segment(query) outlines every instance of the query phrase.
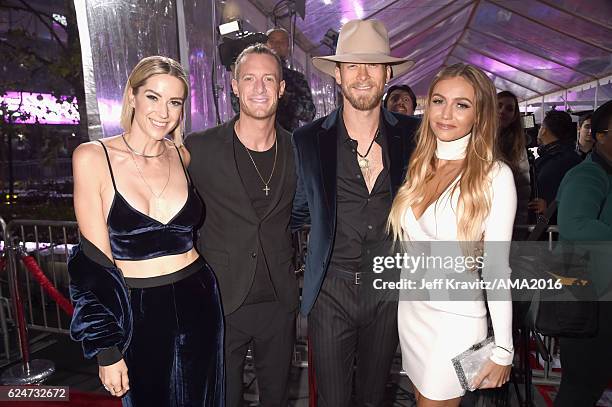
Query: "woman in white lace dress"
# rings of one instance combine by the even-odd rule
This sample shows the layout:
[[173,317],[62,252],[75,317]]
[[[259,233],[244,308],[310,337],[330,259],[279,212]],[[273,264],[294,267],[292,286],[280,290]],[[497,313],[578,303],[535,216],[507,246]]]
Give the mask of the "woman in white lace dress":
[[[460,248],[459,253],[476,250],[477,245],[485,251],[482,280],[510,276],[508,257],[516,206],[516,191],[512,170],[494,155],[498,121],[496,90],[489,78],[480,70],[470,65],[456,64],[444,69],[436,76],[430,87],[424,117],[405,181],[394,200],[389,219],[390,228],[396,240],[415,242],[450,242]],[[418,407],[440,406],[457,407],[464,393],[452,364],[451,359],[487,337],[487,311],[481,294],[480,299],[456,301],[416,300],[398,302],[398,326],[404,368],[414,385]],[[476,388],[499,387],[508,380],[513,357],[512,328],[512,306],[509,293],[495,292],[496,302],[489,295],[488,306],[493,326],[495,347],[491,357],[472,384]]]

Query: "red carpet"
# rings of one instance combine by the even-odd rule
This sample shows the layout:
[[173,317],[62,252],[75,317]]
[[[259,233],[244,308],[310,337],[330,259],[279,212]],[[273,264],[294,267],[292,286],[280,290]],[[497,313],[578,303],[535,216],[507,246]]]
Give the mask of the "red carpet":
[[[556,386],[535,385],[535,387],[546,403],[547,407],[553,407],[553,403],[557,393],[558,389]],[[612,407],[612,382],[608,384],[608,389],[604,393],[601,398],[596,407]],[[530,364],[533,370],[543,370],[543,367],[535,357],[535,351],[530,352]],[[554,372],[561,372],[561,369],[552,368]]]
[[13,407],[84,407],[121,407],[121,402],[118,398],[107,395],[95,393],[87,393],[75,391],[70,391],[70,399],[68,402],[52,401],[28,401],[20,401],[10,402],[8,401],[0,402],[0,406]]

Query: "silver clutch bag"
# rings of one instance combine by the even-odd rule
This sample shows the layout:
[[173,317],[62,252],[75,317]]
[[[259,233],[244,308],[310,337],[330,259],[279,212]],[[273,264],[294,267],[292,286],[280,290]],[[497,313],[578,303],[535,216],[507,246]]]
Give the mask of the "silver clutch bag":
[[470,347],[470,348],[453,358],[452,362],[462,388],[468,391],[477,390],[471,386],[472,381],[475,379],[483,365],[489,360],[495,345],[493,337],[489,337],[484,340]]

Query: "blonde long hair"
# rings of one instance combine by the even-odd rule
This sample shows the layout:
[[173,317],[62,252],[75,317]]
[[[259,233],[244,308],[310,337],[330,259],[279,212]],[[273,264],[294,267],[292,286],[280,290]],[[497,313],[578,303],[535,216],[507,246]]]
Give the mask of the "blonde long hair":
[[[160,74],[167,74],[178,78],[184,85],[184,100],[189,93],[189,79],[183,67],[176,61],[170,58],[162,56],[150,56],[140,60],[131,72],[125,85],[122,102],[122,109],[120,119],[120,125],[126,133],[130,132],[134,116],[134,109],[129,102],[129,90],[132,89],[134,96],[138,91],[150,77]],[[183,120],[182,120],[172,132],[172,138],[174,143],[178,146],[183,145]],[[184,120],[185,113],[183,104],[182,119]]]
[[[482,226],[489,213],[491,204],[489,172],[495,160],[495,141],[498,125],[498,114],[496,90],[490,79],[480,70],[473,66],[460,63],[445,68],[436,75],[428,91],[426,106],[430,105],[434,88],[440,81],[460,76],[473,86],[475,95],[474,105],[475,111],[474,122],[464,162],[460,172],[460,180],[453,188],[452,193],[459,187],[457,226],[459,242],[479,242],[482,238]],[[404,183],[399,189],[392,206],[388,221],[388,227],[395,241],[406,240],[407,234],[401,225],[405,213],[424,199],[426,183],[434,177],[436,161],[436,137],[429,124],[429,109],[426,109],[418,132],[416,147],[412,155]]]

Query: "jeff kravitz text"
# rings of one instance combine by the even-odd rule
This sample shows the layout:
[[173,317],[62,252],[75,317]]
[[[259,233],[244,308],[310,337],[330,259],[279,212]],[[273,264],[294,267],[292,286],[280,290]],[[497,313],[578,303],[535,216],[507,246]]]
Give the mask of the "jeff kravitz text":
[[561,280],[557,279],[518,279],[514,280],[508,279],[496,279],[489,281],[478,280],[472,281],[460,281],[450,278],[424,279],[418,280],[402,278],[398,281],[385,281],[379,278],[373,280],[373,288],[380,290],[473,290],[507,290],[511,289],[520,290],[559,290],[563,288]]

